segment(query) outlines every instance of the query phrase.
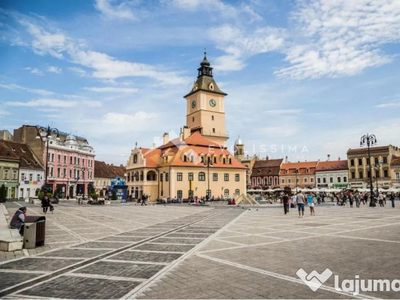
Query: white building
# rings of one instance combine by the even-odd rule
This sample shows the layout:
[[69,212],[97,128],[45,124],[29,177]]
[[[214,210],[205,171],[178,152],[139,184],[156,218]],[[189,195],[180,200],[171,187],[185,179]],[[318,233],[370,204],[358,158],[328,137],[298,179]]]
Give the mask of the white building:
[[347,160],[332,161],[329,160],[324,162],[319,162],[316,169],[316,188],[335,188],[339,189],[348,187],[348,165]]
[[18,197],[20,198],[29,199],[29,197],[37,197],[42,186],[44,182],[44,169],[39,160],[28,145],[21,143],[10,141],[6,141],[13,153],[19,158],[19,174]]

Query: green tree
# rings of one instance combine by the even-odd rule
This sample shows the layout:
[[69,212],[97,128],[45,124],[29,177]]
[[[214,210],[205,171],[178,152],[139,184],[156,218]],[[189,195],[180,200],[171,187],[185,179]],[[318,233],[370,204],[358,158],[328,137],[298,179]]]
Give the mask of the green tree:
[[88,194],[90,195],[96,192],[95,191],[95,190],[92,184],[88,185]]
[[0,188],[0,200],[5,200],[7,197],[7,190],[4,184],[2,184],[2,186]]

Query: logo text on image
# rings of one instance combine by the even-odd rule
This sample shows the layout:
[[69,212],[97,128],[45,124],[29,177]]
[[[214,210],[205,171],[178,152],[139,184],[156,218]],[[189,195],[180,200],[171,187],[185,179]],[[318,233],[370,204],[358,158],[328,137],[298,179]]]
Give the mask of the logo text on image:
[[324,272],[320,274],[316,271],[315,270],[308,274],[301,268],[296,273],[299,278],[312,290],[315,292],[317,290],[321,287],[323,283],[327,281],[331,276],[333,274],[331,270],[327,268]]

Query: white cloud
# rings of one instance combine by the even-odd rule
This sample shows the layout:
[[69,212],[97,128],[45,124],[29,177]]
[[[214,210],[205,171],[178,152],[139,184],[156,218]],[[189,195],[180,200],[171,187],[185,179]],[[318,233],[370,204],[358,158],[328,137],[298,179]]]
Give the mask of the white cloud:
[[76,67],[71,67],[68,69],[76,73],[81,77],[87,77],[89,76],[87,72],[84,70],[80,68]]
[[85,87],[84,89],[86,90],[95,92],[100,93],[135,93],[139,90],[135,88],[129,88],[111,87]]
[[164,2],[168,3],[177,8],[183,10],[190,12],[196,12],[200,11],[202,13],[205,11],[212,14],[211,16],[218,16],[218,18],[222,18],[241,19],[246,20],[250,22],[262,20],[262,17],[254,11],[250,5],[245,5],[243,4],[237,7],[227,4],[222,1],[218,0],[165,0]]
[[[181,77],[177,72],[159,71],[157,67],[151,65],[118,60],[104,53],[88,50],[86,46],[80,41],[76,41],[71,39],[62,33],[50,33],[43,28],[24,19],[19,21],[21,25],[25,26],[33,38],[32,47],[35,53],[41,55],[48,54],[60,59],[66,58],[76,64],[93,69],[92,77],[103,79],[116,79],[122,77],[148,77],[159,81],[165,84],[184,84],[190,79]],[[82,75],[81,69],[75,68],[72,70]]]
[[113,19],[122,19],[135,20],[136,18],[132,10],[133,8],[131,7],[133,3],[132,1],[120,1],[121,3],[120,4],[112,5],[113,2],[117,2],[119,1],[111,0],[96,0],[94,5],[97,10],[99,10],[102,14],[108,18]]
[[62,71],[62,69],[58,67],[53,66],[49,66],[47,69],[48,73],[49,72],[60,74]]
[[101,102],[95,101],[72,101],[56,99],[39,99],[35,100],[31,100],[26,102],[17,101],[9,102],[4,103],[9,106],[28,107],[44,107],[42,106],[51,107],[68,108],[75,107],[79,105],[91,107],[99,107],[101,106]]
[[30,73],[40,76],[44,75],[43,72],[36,68],[26,67],[23,69],[31,72]]
[[226,24],[220,27],[210,29],[209,33],[211,38],[216,44],[217,48],[223,50],[226,54],[216,59],[215,66],[218,70],[227,71],[242,70],[245,66],[244,60],[258,54],[280,50],[284,44],[285,31],[281,29],[269,27],[265,27],[259,28],[253,31],[249,30],[243,30],[228,24]]
[[389,103],[385,103],[377,105],[374,107],[381,108],[389,108],[400,107],[400,102],[393,102]]
[[275,72],[278,77],[286,77],[294,79],[315,78],[323,76],[331,77],[356,75],[362,72],[365,68],[378,66],[389,63],[392,58],[383,52],[382,45],[400,41],[400,2],[396,0],[351,0],[308,0],[301,3],[299,10],[293,13],[293,18],[299,25],[300,31],[288,49],[286,59],[292,65]]
[[14,89],[24,90],[32,93],[37,94],[44,96],[49,96],[54,94],[54,92],[49,91],[41,89],[33,89],[29,88],[14,84],[0,84],[0,88],[9,89],[13,90]]

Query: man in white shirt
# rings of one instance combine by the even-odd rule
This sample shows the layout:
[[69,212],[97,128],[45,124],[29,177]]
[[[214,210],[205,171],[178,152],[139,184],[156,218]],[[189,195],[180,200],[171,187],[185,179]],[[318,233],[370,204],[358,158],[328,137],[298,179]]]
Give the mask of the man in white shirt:
[[298,205],[299,218],[304,218],[304,209],[305,197],[301,190],[300,190],[297,195],[296,199],[297,207]]

